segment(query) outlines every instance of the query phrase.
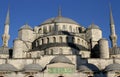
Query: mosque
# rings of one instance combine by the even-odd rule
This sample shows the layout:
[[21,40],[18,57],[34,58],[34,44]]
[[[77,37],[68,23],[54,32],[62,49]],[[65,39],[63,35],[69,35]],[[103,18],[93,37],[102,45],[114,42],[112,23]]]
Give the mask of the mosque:
[[120,47],[117,46],[117,36],[115,31],[115,27],[111,6],[110,9],[110,38],[112,47],[109,47],[108,40],[102,37],[102,30],[96,25],[94,23],[90,24],[90,26],[86,28],[78,23],[72,19],[62,16],[60,8],[56,17],[50,18],[46,20],[42,23],[32,28],[27,24],[23,25],[18,31],[18,35],[17,39],[14,39],[13,43],[13,47],[11,48],[8,47],[8,42],[10,37],[9,32],[10,23],[9,8],[8,10],[4,27],[4,32],[2,36],[3,45],[0,48],[0,77],[52,77],[120,77]]

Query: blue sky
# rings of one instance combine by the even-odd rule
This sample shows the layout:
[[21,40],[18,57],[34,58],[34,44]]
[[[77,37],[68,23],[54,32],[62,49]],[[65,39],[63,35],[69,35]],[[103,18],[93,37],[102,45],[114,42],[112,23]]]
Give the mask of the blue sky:
[[[13,41],[18,35],[18,31],[20,27],[27,23],[33,28],[38,25],[45,21],[46,19],[57,16],[58,8],[60,5],[62,9],[62,16],[70,18],[74,20],[80,24],[85,27],[87,27],[93,22],[101,28],[103,32],[103,37],[109,39],[110,32],[109,25],[109,2],[111,2],[113,14],[115,24],[116,32],[117,36],[118,34],[118,45],[120,45],[120,27],[119,29],[120,23],[120,0],[0,0],[0,36],[2,36],[4,29],[4,24],[8,7],[9,5],[10,7],[10,36],[9,47],[12,47]],[[2,37],[0,40],[0,45],[2,45]]]

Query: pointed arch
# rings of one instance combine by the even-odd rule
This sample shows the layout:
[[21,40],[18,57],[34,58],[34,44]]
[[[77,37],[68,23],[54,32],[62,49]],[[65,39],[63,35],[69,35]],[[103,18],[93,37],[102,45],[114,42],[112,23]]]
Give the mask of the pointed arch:
[[60,77],[65,77],[63,76],[57,76]]
[[49,38],[47,38],[47,43],[49,43]]
[[74,43],[74,37],[71,37],[71,43]]
[[51,26],[50,24],[48,30],[49,28],[49,32],[53,31],[51,30]]
[[35,77],[33,76],[27,76],[30,77]]
[[53,55],[53,49],[50,49],[50,54]]
[[77,43],[79,44],[80,43],[80,39],[77,39]]
[[69,29],[71,33],[72,31],[72,26],[69,26]]
[[63,38],[61,36],[59,39],[60,43],[64,42],[63,41]]
[[92,76],[87,76],[90,77],[94,77]]
[[46,33],[47,33],[47,27],[45,25],[43,28],[43,32]]
[[66,25],[63,25],[63,29],[65,32],[66,28]]
[[53,37],[53,42],[56,42],[56,37]]
[[39,27],[38,33],[42,33],[42,29],[40,28]]
[[41,43],[44,44],[44,39],[41,39]]

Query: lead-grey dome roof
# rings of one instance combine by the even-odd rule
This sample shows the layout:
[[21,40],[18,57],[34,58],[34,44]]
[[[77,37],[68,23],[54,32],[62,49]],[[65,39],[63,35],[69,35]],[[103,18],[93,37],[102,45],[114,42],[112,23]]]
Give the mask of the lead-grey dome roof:
[[87,30],[92,29],[100,29],[99,26],[98,26],[93,23],[87,28]]
[[82,72],[98,72],[99,70],[95,65],[91,64],[84,64],[79,66],[79,71]]
[[81,65],[80,67],[79,65],[79,71],[82,72],[92,72],[92,70],[86,66],[85,65]]
[[42,71],[42,69],[43,69],[41,65],[37,64],[29,64],[27,65],[23,68],[24,73],[25,72],[30,72],[33,71],[31,72],[36,71]]
[[23,25],[20,29],[21,31],[21,29],[25,29],[34,30],[27,24]]
[[12,72],[17,71],[19,70],[12,65],[7,63],[8,64],[1,64],[0,67],[0,71],[11,71]]
[[61,55],[61,56],[54,57],[50,62],[50,64],[55,63],[63,63],[74,64],[66,57]]
[[72,19],[61,16],[56,16],[58,17],[48,19],[41,24],[44,24],[55,23],[53,22],[57,23],[65,23],[78,24],[78,23],[73,20]]
[[115,64],[111,64],[106,67],[104,71],[116,71],[114,70],[119,71],[120,71],[120,64],[116,63]]

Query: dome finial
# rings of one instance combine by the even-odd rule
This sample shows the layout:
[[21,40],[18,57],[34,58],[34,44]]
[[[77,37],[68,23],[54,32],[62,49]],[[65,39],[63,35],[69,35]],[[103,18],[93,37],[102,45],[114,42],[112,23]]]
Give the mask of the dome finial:
[[61,7],[59,5],[58,12],[58,16],[61,17],[62,16],[61,11]]
[[94,21],[92,21],[91,25],[95,25]]

